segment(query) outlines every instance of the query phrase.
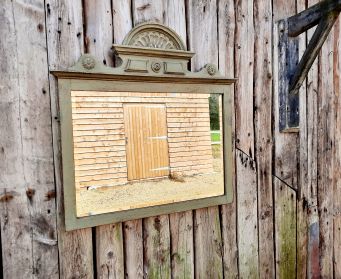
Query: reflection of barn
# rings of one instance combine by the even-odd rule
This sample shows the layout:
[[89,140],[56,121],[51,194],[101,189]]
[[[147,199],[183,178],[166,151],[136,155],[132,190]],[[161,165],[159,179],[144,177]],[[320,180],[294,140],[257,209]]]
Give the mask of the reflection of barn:
[[110,186],[129,182],[127,181],[167,176],[171,173],[177,173],[183,175],[190,175],[213,172],[208,94],[162,93],[94,92],[77,91],[72,93],[75,172],[77,188],[92,186]]

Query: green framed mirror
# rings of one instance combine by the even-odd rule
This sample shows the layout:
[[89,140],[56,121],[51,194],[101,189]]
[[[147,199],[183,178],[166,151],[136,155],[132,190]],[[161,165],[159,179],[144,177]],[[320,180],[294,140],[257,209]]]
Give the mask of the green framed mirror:
[[222,77],[215,66],[210,64],[197,73],[187,71],[187,65],[194,53],[185,50],[180,38],[170,28],[157,24],[142,24],[133,29],[127,36],[122,45],[113,45],[114,51],[121,61],[120,66],[113,68],[107,67],[96,61],[91,55],[83,55],[75,65],[66,71],[53,71],[58,80],[60,109],[61,139],[66,230],[88,227],[229,203],[232,199],[232,96],[229,89],[235,80]]

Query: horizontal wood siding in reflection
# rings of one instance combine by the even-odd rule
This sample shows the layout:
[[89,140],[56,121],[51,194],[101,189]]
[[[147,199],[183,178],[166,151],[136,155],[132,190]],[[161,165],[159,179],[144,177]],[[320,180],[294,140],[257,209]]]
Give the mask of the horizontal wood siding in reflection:
[[201,173],[208,173],[213,171],[210,129],[209,104],[208,100],[209,94],[167,93],[111,92],[77,91],[71,92],[74,145],[75,173],[76,188],[95,186],[107,186],[120,185],[128,182],[125,137],[125,128],[123,108],[124,103],[161,103],[166,105],[167,115],[167,126],[169,153],[169,161],[171,172],[175,172],[181,175],[191,175]]

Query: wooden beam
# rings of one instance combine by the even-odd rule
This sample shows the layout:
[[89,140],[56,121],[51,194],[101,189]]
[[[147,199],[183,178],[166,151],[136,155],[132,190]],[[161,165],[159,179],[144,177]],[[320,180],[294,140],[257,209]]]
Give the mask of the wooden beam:
[[296,69],[294,74],[290,81],[289,90],[290,94],[297,94],[308,73],[308,72],[315,60],[318,54],[329,34],[338,17],[339,12],[332,12],[324,17],[321,21],[312,37],[306,50]]
[[288,18],[288,33],[289,37],[295,37],[306,31],[316,25],[325,17],[329,14],[333,12],[341,12],[341,0],[325,0],[313,6],[306,10],[305,10],[298,14]]

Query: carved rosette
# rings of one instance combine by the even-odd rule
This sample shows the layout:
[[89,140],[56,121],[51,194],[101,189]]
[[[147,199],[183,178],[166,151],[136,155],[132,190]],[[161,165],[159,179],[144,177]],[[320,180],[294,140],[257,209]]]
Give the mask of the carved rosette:
[[151,69],[155,72],[159,72],[161,69],[161,63],[159,62],[152,62],[151,67]]
[[96,64],[96,60],[92,56],[88,55],[84,55],[82,59],[82,64],[84,68],[89,70],[94,68]]
[[208,74],[212,76],[216,74],[217,72],[217,67],[213,64],[207,64],[206,66],[206,70]]

